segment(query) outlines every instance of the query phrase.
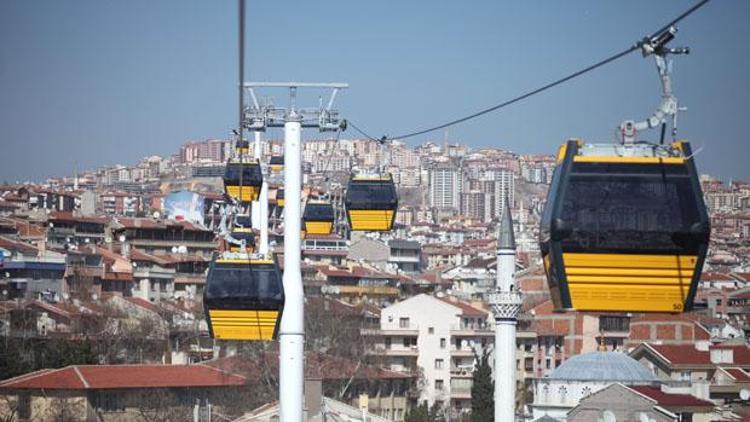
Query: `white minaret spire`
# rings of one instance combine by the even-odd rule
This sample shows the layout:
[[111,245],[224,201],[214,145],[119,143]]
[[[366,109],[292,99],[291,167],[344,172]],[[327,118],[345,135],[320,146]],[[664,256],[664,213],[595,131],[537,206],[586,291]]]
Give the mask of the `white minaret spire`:
[[516,361],[516,331],[517,317],[521,309],[522,301],[521,294],[515,284],[515,253],[516,247],[509,202],[506,196],[505,206],[502,213],[498,229],[497,244],[497,257],[496,284],[495,291],[490,294],[489,300],[495,319],[495,345],[494,354],[495,372],[494,409],[496,422],[515,421]]

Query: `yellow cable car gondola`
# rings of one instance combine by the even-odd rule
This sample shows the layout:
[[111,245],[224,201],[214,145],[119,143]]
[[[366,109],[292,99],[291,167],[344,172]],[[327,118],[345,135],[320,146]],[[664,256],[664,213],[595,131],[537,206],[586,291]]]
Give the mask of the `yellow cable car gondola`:
[[280,187],[280,188],[277,189],[276,199],[276,203],[279,208],[283,208],[285,205],[285,196],[284,189]]
[[389,173],[387,176],[356,176],[350,180],[346,190],[345,204],[351,231],[388,231],[392,229],[398,204],[398,197],[392,177]]
[[272,156],[269,161],[270,167],[272,172],[279,172],[283,171],[284,165],[284,157],[282,156]]
[[[232,241],[229,245],[229,252],[244,252],[246,253],[254,251],[255,245],[255,234],[251,228],[239,227],[235,227],[230,233]],[[244,241],[245,249],[243,249],[241,243]],[[233,243],[238,242],[240,243]]]
[[[246,214],[239,214],[235,216],[230,234],[231,239],[228,239],[229,252],[239,252],[248,253],[254,251],[256,245],[255,242],[255,234],[252,228],[252,221],[250,215]],[[243,240],[245,244],[245,249],[242,248],[241,243]]]
[[271,340],[276,338],[284,304],[284,295],[281,275],[277,264],[271,260],[255,260],[244,254],[238,254],[239,259],[223,257],[212,262],[209,269],[203,301],[210,333],[213,338],[220,340]]
[[329,201],[311,200],[305,206],[303,217],[303,224],[304,230],[307,234],[320,235],[329,235],[332,231],[335,218],[333,207]]
[[594,145],[572,140],[561,147],[542,219],[540,243],[543,260],[554,305],[559,310],[643,312],[683,312],[691,309],[708,247],[710,225],[690,147],[687,142],[675,142],[670,146],[636,143],[629,145]]
[[235,160],[231,160],[226,165],[225,173],[223,178],[226,194],[235,200],[244,203],[249,203],[258,199],[263,181],[263,177],[260,165],[258,161],[246,162],[242,162]]

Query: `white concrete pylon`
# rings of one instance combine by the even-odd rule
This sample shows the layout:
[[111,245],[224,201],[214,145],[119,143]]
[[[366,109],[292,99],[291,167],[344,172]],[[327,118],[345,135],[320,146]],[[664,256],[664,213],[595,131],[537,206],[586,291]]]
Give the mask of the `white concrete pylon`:
[[285,159],[284,172],[285,176],[284,239],[284,263],[283,284],[285,296],[285,305],[279,332],[280,354],[279,376],[280,380],[280,420],[286,422],[301,422],[303,418],[304,350],[304,306],[301,270],[301,120],[297,114],[292,111],[286,116],[284,128],[285,144]]

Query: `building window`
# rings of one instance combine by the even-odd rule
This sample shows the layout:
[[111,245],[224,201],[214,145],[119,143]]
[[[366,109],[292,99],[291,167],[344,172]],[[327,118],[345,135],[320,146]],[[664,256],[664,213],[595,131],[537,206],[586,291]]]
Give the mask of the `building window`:
[[446,347],[446,340],[445,338],[441,338],[440,341],[440,347],[441,349],[445,349]]
[[682,371],[680,374],[680,380],[683,381],[690,381],[691,377],[691,372],[689,371]]
[[429,327],[428,330],[428,334],[434,334],[434,327]]
[[561,386],[558,391],[559,396],[561,404],[566,402],[567,394],[567,390],[565,386]]
[[408,317],[401,317],[399,320],[399,327],[402,328],[409,328],[410,324],[408,323],[410,322]]
[[391,348],[391,337],[385,337],[385,348],[388,350],[392,349]]
[[416,347],[417,343],[417,338],[415,337],[403,337],[403,345],[405,348],[412,347]]
[[441,379],[436,379],[435,382],[435,390],[439,390],[437,391],[443,390],[444,386],[444,381]]
[[551,359],[546,359],[546,369],[551,369]]
[[533,371],[533,358],[532,358],[528,357],[530,358],[525,358],[524,363],[524,370],[528,372]]
[[600,331],[607,332],[629,332],[630,317],[611,316],[600,316],[599,321],[599,325]]
[[19,419],[23,420],[27,420],[31,418],[31,398],[29,394],[21,394],[18,398],[18,415]]
[[434,365],[435,367],[435,369],[443,369],[443,363],[444,363],[443,359],[435,359]]

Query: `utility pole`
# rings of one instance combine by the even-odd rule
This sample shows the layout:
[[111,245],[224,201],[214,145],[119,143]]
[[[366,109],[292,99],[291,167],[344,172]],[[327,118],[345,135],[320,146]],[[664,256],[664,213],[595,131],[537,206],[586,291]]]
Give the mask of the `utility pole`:
[[517,318],[522,306],[522,296],[515,283],[515,255],[516,247],[508,198],[506,196],[505,204],[499,224],[497,239],[497,262],[495,291],[490,294],[489,301],[492,308],[495,320],[495,346],[494,350],[495,382],[494,394],[495,402],[495,422],[515,421],[516,365],[516,332]]
[[[301,272],[301,217],[302,157],[301,132],[302,128],[316,128],[321,131],[335,131],[345,129],[346,123],[332,107],[339,89],[348,88],[348,84],[336,83],[301,83],[293,82],[275,83],[251,82],[243,85],[248,90],[253,103],[245,108],[243,124],[249,129],[258,132],[264,131],[269,127],[284,127],[284,182],[285,196],[284,219],[284,264],[283,283],[285,298],[285,304],[279,332],[280,353],[279,374],[280,422],[303,422],[304,374],[304,296]],[[326,106],[321,105],[316,109],[298,109],[296,105],[296,96],[298,88],[327,89],[333,90]],[[285,88],[289,90],[290,103],[288,108],[280,108],[258,102],[255,92],[257,88]]]

